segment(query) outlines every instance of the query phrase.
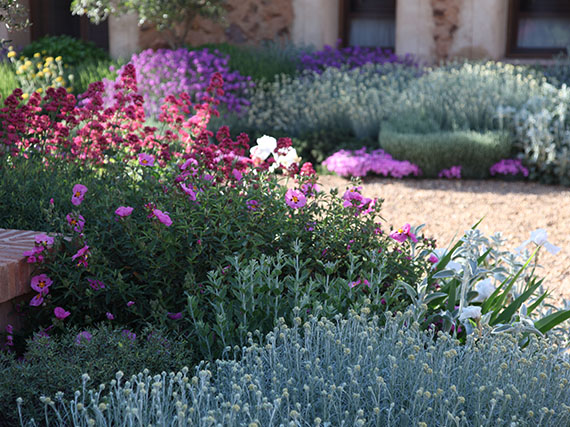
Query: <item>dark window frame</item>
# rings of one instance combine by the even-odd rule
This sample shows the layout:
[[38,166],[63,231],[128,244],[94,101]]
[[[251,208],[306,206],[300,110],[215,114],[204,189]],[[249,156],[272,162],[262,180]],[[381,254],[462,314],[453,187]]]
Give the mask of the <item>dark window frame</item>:
[[566,53],[566,48],[561,47],[529,48],[522,48],[517,46],[518,38],[519,21],[521,17],[540,16],[566,16],[570,19],[570,5],[564,12],[545,12],[541,13],[533,12],[525,12],[520,10],[520,6],[521,0],[509,0],[507,34],[506,56],[513,58],[550,58],[561,53]]
[[[339,39],[341,39],[341,47],[347,47],[350,33],[350,26],[352,18],[360,18],[364,17],[368,18],[391,19],[396,19],[397,1],[393,0],[394,7],[381,5],[375,10],[360,12],[351,12],[351,0],[339,0]],[[395,50],[395,46],[374,46],[394,52]]]

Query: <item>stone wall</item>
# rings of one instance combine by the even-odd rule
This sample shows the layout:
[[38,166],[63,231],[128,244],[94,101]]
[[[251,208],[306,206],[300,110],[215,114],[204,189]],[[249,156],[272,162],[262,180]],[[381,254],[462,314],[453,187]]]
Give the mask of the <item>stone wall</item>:
[[[187,43],[193,45],[215,42],[228,42],[236,44],[257,44],[265,40],[273,40],[277,38],[291,38],[294,17],[292,0],[228,0],[225,24],[217,23],[198,17],[194,21],[186,39]],[[139,39],[139,45],[140,49],[168,47],[165,36],[150,26],[144,26],[140,28]]]

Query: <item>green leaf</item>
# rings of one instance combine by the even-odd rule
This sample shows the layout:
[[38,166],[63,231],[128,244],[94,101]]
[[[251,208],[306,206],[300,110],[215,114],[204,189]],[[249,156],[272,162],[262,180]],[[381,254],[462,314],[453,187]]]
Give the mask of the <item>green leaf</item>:
[[570,309],[568,310],[562,310],[551,314],[535,322],[534,321],[534,325],[540,332],[545,333],[550,330],[554,327],[567,320],[570,319]]
[[455,305],[456,301],[457,281],[455,280],[450,283],[450,287],[448,295],[449,295],[448,298],[447,311],[452,312],[455,310]]
[[500,314],[496,318],[491,320],[490,324],[493,325],[499,323],[505,323],[509,322],[514,314],[518,311],[521,306],[527,299],[531,297],[536,290],[542,284],[543,278],[537,282],[529,287],[526,291],[517,298]]
[[532,304],[527,308],[527,314],[531,314],[547,297],[551,295],[550,294],[547,290],[547,292],[545,292]]
[[443,301],[447,295],[445,292],[435,292],[425,297],[424,302],[425,304],[429,304],[434,301],[440,299]]

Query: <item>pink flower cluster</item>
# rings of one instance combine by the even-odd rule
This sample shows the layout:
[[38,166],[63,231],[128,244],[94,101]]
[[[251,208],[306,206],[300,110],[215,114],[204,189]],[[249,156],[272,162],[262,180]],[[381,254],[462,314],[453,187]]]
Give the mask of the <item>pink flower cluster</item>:
[[365,146],[362,149],[354,151],[346,150],[341,150],[326,159],[323,164],[329,170],[345,177],[348,176],[362,177],[370,173],[386,176],[391,176],[395,178],[400,178],[411,175],[418,176],[422,173],[419,167],[407,161],[402,161],[394,160],[391,155],[380,149],[367,153]]
[[23,252],[23,256],[27,256],[27,263],[40,263],[44,261],[44,257],[43,252],[54,243],[54,238],[50,236],[43,234],[35,236],[35,245],[32,250]]
[[347,208],[355,208],[355,215],[363,214],[364,215],[368,214],[372,212],[377,202],[377,199],[372,199],[364,197],[360,192],[363,187],[353,187],[346,190],[342,197],[344,201],[343,206]]
[[452,166],[452,167],[448,169],[444,169],[438,173],[438,178],[457,179],[461,179],[461,166]]
[[525,177],[528,177],[529,173],[528,169],[522,165],[521,159],[503,159],[490,167],[490,173],[493,177],[497,174],[508,175],[516,175],[520,173]]

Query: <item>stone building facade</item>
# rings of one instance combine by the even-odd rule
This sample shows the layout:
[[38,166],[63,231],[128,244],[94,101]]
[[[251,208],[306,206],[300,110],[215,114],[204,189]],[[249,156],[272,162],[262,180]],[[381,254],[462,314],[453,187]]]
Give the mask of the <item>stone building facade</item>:
[[[215,23],[198,17],[193,23],[187,38],[188,44],[197,45],[209,42],[221,42],[257,44],[264,40],[287,39],[299,45],[312,45],[320,49],[325,45],[335,45],[340,38],[349,45],[362,41],[366,44],[392,48],[398,54],[412,54],[427,62],[456,57],[502,59],[506,57],[524,57],[529,58],[550,57],[570,44],[570,1],[566,0],[227,0],[226,23]],[[145,48],[159,48],[167,45],[165,36],[148,25],[138,28],[136,16],[124,16],[119,18],[111,17],[105,25],[108,33],[108,49],[113,57],[127,57],[132,53]],[[0,27],[0,38],[12,38],[16,44],[24,44],[34,37],[30,33],[10,34]],[[21,0],[32,8],[36,2],[54,2],[62,0]]]

